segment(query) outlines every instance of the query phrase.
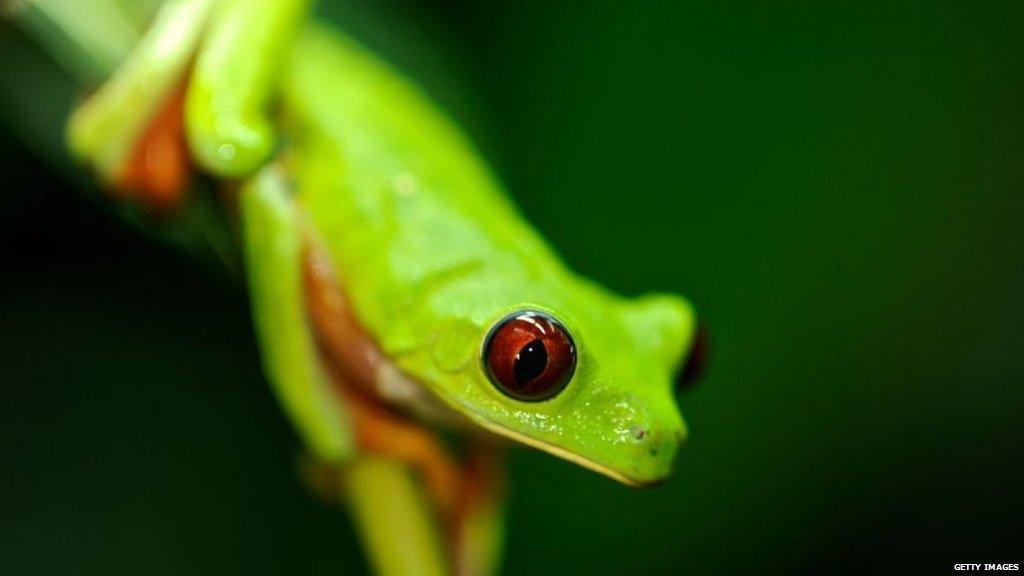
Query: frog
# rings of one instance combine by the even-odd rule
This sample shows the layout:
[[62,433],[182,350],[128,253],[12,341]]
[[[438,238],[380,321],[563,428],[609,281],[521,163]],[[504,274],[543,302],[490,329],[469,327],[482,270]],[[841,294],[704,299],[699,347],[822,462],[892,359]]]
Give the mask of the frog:
[[190,172],[218,181],[237,220],[253,319],[266,377],[309,454],[308,482],[348,503],[378,572],[384,574],[488,574],[497,569],[505,479],[501,456],[509,443],[538,449],[631,486],[651,486],[667,479],[688,432],[676,401],[676,388],[695,379],[705,343],[695,310],[686,298],[666,292],[626,298],[575,272],[524,217],[468,137],[421,88],[345,33],[314,18],[308,0],[165,0],[135,48],[111,77],[70,116],[69,149],[111,188],[166,214],[187,201]]

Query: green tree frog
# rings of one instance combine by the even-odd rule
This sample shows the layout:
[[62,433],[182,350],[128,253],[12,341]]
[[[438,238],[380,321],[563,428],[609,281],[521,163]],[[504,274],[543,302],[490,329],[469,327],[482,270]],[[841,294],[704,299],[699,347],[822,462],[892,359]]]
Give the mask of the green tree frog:
[[309,20],[304,0],[167,0],[119,70],[73,114],[69,127],[70,148],[113,187],[142,189],[141,199],[156,204],[183,186],[181,174],[192,167],[222,181],[237,212],[254,318],[267,376],[315,462],[309,477],[349,501],[378,572],[483,574],[493,570],[500,539],[500,471],[496,454],[502,438],[535,447],[630,485],[649,485],[667,477],[686,430],[674,400],[674,375],[692,372],[697,336],[695,312],[684,299],[667,293],[626,299],[572,272],[515,208],[465,135],[415,86],[344,34]]

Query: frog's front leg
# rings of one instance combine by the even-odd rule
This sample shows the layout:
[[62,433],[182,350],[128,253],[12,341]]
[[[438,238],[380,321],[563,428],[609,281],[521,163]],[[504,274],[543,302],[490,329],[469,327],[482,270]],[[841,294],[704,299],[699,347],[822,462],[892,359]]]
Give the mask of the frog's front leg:
[[[494,572],[501,542],[504,480],[500,446],[493,438],[470,438],[462,461],[455,459],[438,439],[435,431],[399,413],[379,397],[376,384],[382,373],[390,373],[382,367],[388,361],[365,335],[350,311],[326,254],[311,241],[306,260],[306,299],[311,321],[318,335],[325,360],[341,393],[346,397],[354,433],[357,461],[365,457],[378,458],[410,468],[422,482],[430,498],[436,522],[441,528],[451,572],[463,576],[483,576]],[[402,570],[391,564],[411,561],[395,557],[404,544],[394,541],[394,532],[375,530],[374,525],[361,522],[363,536],[374,555],[379,569],[385,573],[420,573]],[[377,497],[376,488],[365,494],[361,482],[342,482],[344,492],[359,517],[366,506],[365,499]],[[343,468],[339,477],[344,478],[349,472]]]
[[338,463],[346,461],[352,456],[351,418],[329,379],[307,319],[305,302],[304,261],[306,234],[302,215],[290,193],[291,187],[282,167],[272,164],[241,188],[238,204],[251,305],[265,372],[275,392],[309,449],[321,461]]
[[[417,479],[424,476],[410,474],[409,460],[394,457],[395,446],[412,454],[444,454],[431,438],[399,425],[385,412],[368,406],[354,387],[340,380],[344,375],[331,372],[309,322],[306,298],[309,267],[305,257],[309,235],[303,215],[291,193],[291,186],[282,167],[273,164],[240,189],[239,205],[253,313],[267,378],[320,469],[333,472],[324,476],[327,491],[347,501],[375,565],[383,575],[449,574],[442,534],[431,504]],[[440,477],[445,477],[448,464],[439,460]]]
[[357,454],[352,438],[353,412],[338,383],[331,380],[308,321],[305,293],[307,231],[284,171],[279,165],[266,168],[240,190],[239,206],[253,314],[267,378],[320,469],[338,472],[326,476],[326,490],[346,497],[352,504],[354,515],[383,574],[444,574],[443,552],[428,506],[403,464],[392,460],[367,460],[364,454]]
[[311,323],[319,340],[325,363],[339,392],[345,399],[352,419],[356,445],[361,453],[375,454],[406,463],[420,475],[439,509],[447,512],[454,510],[460,489],[460,474],[456,463],[431,431],[392,410],[379,396],[376,386],[384,365],[389,362],[359,326],[348,307],[329,260],[325,253],[311,240],[307,248],[304,269],[305,300]]

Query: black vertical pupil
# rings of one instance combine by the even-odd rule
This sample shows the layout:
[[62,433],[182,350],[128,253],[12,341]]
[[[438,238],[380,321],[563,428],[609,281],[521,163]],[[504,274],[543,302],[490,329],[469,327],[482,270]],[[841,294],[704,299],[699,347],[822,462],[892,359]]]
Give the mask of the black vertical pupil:
[[514,367],[514,372],[517,384],[521,386],[531,381],[541,375],[544,371],[546,367],[548,359],[546,348],[541,340],[536,339],[527,343],[519,352],[516,359]]

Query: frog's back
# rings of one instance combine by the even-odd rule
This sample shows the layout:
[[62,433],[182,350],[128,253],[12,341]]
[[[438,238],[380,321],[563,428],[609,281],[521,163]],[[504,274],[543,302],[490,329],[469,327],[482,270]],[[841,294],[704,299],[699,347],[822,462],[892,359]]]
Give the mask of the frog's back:
[[[569,273],[546,243],[523,219],[505,195],[466,137],[413,85],[351,41],[332,31],[313,26],[299,38],[286,86],[285,111],[300,164],[297,170],[302,199],[337,265],[361,319],[392,353],[425,337],[419,326],[436,324],[437,317],[417,319],[415,315],[471,315],[493,309],[494,299],[514,297],[524,301],[546,301],[565,296],[567,282],[579,286],[584,293],[596,290]],[[472,283],[456,281],[472,275]],[[481,323],[493,318],[474,318]]]

